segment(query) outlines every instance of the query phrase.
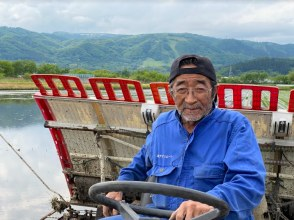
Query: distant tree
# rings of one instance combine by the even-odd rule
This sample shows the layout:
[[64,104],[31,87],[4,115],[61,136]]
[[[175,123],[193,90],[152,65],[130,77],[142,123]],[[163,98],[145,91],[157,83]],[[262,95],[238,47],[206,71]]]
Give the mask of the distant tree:
[[37,71],[37,67],[35,62],[30,60],[18,60],[20,61],[16,61],[12,63],[13,67],[14,67],[14,71],[16,75],[24,75],[24,73],[35,73]]
[[290,82],[289,76],[287,75],[277,75],[279,76],[272,77],[272,79],[273,83],[278,84],[289,84]]
[[290,82],[293,83],[294,83],[294,70],[290,70],[292,71],[289,71],[288,76]]
[[23,75],[24,71],[23,73],[23,65],[22,61],[15,61],[17,62],[13,62],[12,66],[13,64],[15,74],[19,75]]
[[216,75],[217,79],[221,79],[222,78],[222,74],[220,72],[216,72]]
[[119,74],[112,72],[108,70],[94,70],[92,73],[97,77],[103,77],[118,78],[119,76]]
[[88,70],[79,68],[77,69],[73,69],[69,71],[69,73],[74,74],[92,74],[92,72]]
[[65,74],[70,72],[70,69],[68,68],[60,68],[59,71],[61,74]]
[[56,64],[52,64],[44,63],[46,64],[41,64],[41,65],[37,67],[37,73],[44,74],[57,74],[61,73],[61,71],[57,65]]
[[29,73],[24,73],[23,78],[29,80],[31,80],[31,75],[33,74]]
[[272,77],[278,76],[282,74],[278,72],[271,72],[269,75]]
[[3,73],[5,77],[16,77],[17,75],[14,70],[12,63],[13,62],[7,61],[0,61],[0,73]]
[[160,72],[154,71],[143,70],[139,70],[134,72],[130,75],[130,79],[138,80],[139,81],[144,83],[157,82],[164,82],[168,81],[168,75],[159,73]]
[[124,68],[119,74],[122,76],[120,77],[127,78],[131,75],[131,72],[126,68]]
[[241,82],[245,83],[254,84],[258,84],[265,83],[267,78],[268,78],[268,74],[266,72],[262,71],[259,72],[255,71],[251,71],[253,72],[249,72],[241,74],[240,78]]
[[219,79],[219,83],[231,83],[240,84],[241,82],[241,81],[239,76],[235,76],[233,77],[223,77]]

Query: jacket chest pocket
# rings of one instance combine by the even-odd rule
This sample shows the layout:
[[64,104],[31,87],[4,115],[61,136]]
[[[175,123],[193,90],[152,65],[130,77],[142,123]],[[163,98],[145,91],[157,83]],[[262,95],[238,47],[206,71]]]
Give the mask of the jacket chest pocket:
[[217,185],[223,183],[225,174],[225,167],[224,163],[217,163],[213,164],[203,164],[199,166],[195,166],[193,174],[194,178],[194,189],[205,192],[209,191]]
[[[175,176],[173,172],[175,169],[175,167],[171,166],[161,166],[155,165],[147,172],[148,176],[154,176],[155,178],[155,182],[159,183],[168,184],[173,184],[176,178],[176,174]],[[154,206],[158,208],[168,209],[170,205],[170,202],[171,198],[167,196],[164,196],[159,194],[156,194],[152,195],[152,201]]]
[[156,182],[161,183],[171,184],[172,180],[174,175],[171,175],[172,173],[175,169],[175,167],[171,166],[164,166],[154,165],[147,173],[148,176],[155,176],[156,178]]

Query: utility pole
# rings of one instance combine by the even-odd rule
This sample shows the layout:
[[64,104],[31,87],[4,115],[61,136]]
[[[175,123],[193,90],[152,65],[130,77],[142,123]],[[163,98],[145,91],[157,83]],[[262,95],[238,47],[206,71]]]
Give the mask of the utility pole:
[[229,75],[230,78],[232,75],[232,68],[230,64]]

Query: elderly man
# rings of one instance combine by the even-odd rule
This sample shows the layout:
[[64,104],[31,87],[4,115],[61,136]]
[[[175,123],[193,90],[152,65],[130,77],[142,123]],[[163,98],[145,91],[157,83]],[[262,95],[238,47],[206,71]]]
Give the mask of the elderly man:
[[[155,176],[157,182],[190,188],[210,194],[227,202],[231,211],[225,219],[235,220],[240,219],[253,219],[252,211],[260,202],[265,190],[265,170],[260,150],[253,130],[247,118],[235,111],[218,109],[215,105],[216,87],[217,82],[214,68],[209,59],[196,55],[185,55],[176,59],[172,65],[169,79],[170,91],[176,105],[176,110],[162,113],[153,124],[152,131],[147,138],[145,144],[135,157],[129,166],[121,170],[118,180],[144,181],[148,177]],[[202,203],[193,201],[186,201],[180,198],[176,198],[160,195],[152,195],[152,207],[174,210],[170,219],[189,219],[210,211],[212,207]],[[120,201],[123,195],[119,192],[109,192],[107,196]],[[118,213],[115,211],[103,206],[103,215],[108,216]],[[121,219],[121,216],[113,216],[108,219]]]

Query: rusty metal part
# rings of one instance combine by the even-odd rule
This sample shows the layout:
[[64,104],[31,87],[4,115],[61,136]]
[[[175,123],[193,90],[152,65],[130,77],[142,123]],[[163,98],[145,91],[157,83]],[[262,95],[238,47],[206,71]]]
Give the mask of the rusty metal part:
[[53,197],[55,198],[52,198],[51,203],[51,205],[54,211],[55,209],[55,211],[60,213],[62,212],[67,208],[69,207],[69,203],[63,200],[59,200],[57,197]]

